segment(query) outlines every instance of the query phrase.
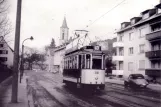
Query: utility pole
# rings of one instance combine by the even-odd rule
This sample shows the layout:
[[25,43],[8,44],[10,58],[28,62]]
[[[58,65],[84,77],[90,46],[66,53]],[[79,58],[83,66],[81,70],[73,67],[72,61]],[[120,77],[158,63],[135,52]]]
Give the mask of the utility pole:
[[11,102],[13,103],[17,103],[18,101],[17,102],[18,96],[18,73],[19,69],[18,71],[19,65],[19,46],[20,42],[19,44],[20,40],[20,32],[21,18],[21,8],[22,0],[17,0],[17,8],[16,23],[15,37],[14,50],[14,58],[13,65],[14,63],[13,68],[14,66],[13,70],[13,74],[12,85],[12,91]]

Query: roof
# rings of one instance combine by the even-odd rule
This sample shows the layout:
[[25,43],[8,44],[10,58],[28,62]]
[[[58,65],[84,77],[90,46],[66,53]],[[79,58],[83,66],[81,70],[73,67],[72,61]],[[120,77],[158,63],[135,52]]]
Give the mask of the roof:
[[141,17],[134,17],[129,20],[136,19],[141,19]]
[[64,17],[63,23],[61,27],[62,28],[68,28],[66,20],[66,17]]
[[5,40],[4,37],[1,36],[2,39],[1,38],[0,42],[1,44],[1,39],[2,41],[3,39],[4,43],[6,43],[9,48],[13,53],[14,51],[8,44]]
[[157,5],[154,7],[161,8],[161,3]]
[[148,9],[142,12],[140,13],[143,14],[148,13],[151,9]]
[[[142,15],[149,12],[150,17],[146,19],[142,20],[139,20],[134,24],[121,29],[116,32],[116,33],[120,33],[124,31],[137,26],[152,20],[156,18],[160,18],[161,14],[156,14],[156,8],[161,8],[161,3],[157,5],[154,7],[155,8],[144,10],[146,11],[141,12],[141,16]],[[134,17],[130,19],[133,19],[136,18],[134,19],[138,18],[139,19],[139,17]],[[124,23],[124,22],[123,21],[123,23]],[[122,23],[121,22],[121,24],[122,24]]]
[[157,18],[161,17],[161,14],[156,14],[154,15],[153,15],[150,17],[146,19],[138,21],[138,22],[132,25],[125,28],[121,29],[115,33],[119,33],[129,29],[138,25],[142,24],[151,20]]

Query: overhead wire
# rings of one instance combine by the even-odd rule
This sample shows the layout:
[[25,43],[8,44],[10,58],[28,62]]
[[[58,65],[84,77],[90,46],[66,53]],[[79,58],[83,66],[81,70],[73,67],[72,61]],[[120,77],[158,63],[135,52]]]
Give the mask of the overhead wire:
[[[84,29],[89,28],[89,26],[93,25],[95,22],[99,20],[103,17],[108,13],[110,12],[120,5],[127,0],[122,0],[122,1],[109,10],[98,18],[96,19],[91,23],[84,28]],[[87,34],[89,40],[91,41],[91,40]]]
[[124,0],[122,1],[109,10],[98,18],[93,21],[93,22],[85,27],[86,28],[90,26],[100,19],[108,13],[120,5],[127,0]]

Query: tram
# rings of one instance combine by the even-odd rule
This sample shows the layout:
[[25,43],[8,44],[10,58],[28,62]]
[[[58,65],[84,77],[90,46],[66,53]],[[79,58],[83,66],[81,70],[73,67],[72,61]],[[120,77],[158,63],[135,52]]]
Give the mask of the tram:
[[64,58],[63,78],[63,83],[67,84],[67,85],[72,83],[77,85],[77,87],[82,88],[88,87],[90,88],[97,89],[95,88],[103,90],[105,87],[105,71],[104,66],[105,66],[104,62],[105,58],[105,54],[101,51],[101,47],[99,46],[85,46],[78,49],[77,49],[70,51],[66,51]]

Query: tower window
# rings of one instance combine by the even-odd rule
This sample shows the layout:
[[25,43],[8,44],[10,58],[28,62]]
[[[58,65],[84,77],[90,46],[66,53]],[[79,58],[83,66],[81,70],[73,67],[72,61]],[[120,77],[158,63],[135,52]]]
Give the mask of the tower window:
[[62,39],[64,39],[64,31],[62,34]]

